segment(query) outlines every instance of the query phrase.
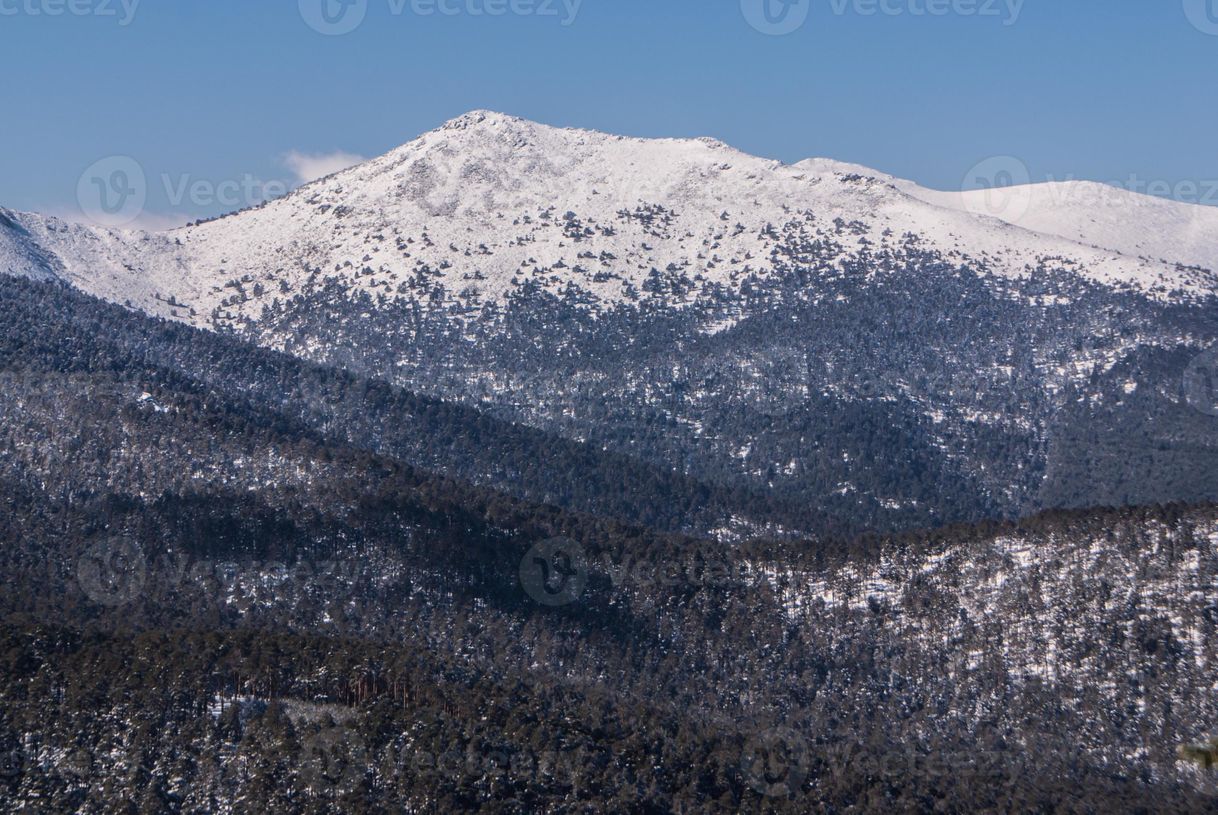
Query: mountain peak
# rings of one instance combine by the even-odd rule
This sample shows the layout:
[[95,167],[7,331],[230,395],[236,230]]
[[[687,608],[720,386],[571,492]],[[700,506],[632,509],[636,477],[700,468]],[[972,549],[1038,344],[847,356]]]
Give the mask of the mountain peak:
[[458,116],[446,122],[441,126],[440,130],[466,130],[480,126],[487,127],[493,127],[508,124],[520,125],[525,124],[532,124],[521,118],[498,112],[482,109],[477,109]]
[[[1179,267],[1218,268],[1216,210],[1175,204],[1154,218],[1131,208],[1084,206],[1050,197],[1051,187],[1028,196],[1026,217],[1002,222],[959,194],[937,194],[861,166],[811,158],[794,165],[748,155],[712,138],[640,139],[581,129],[555,127],[488,110],[472,110],[378,158],[315,182],[261,208],[156,236],[131,236],[82,228],[64,229],[39,217],[3,214],[22,230],[0,227],[0,271],[56,271],[100,296],[183,319],[182,310],[163,301],[165,291],[191,303],[193,321],[253,319],[278,295],[301,291],[323,274],[379,300],[461,303],[464,309],[509,301],[524,289],[564,297],[578,291],[588,309],[609,310],[652,294],[683,308],[701,294],[738,292],[793,262],[806,263],[828,276],[880,253],[905,252],[907,235],[918,236],[920,248],[1006,278],[1020,278],[1047,263],[1063,265],[1091,282],[1132,287],[1157,297],[1180,291],[1210,295],[1216,289],[1211,276]],[[255,281],[263,295],[234,298],[232,282]],[[665,273],[681,285],[666,290]]]
[[446,122],[433,132],[438,133],[466,132],[504,136],[509,135],[517,137],[524,135],[544,136],[556,140],[582,143],[588,139],[631,143],[638,146],[664,144],[677,144],[696,145],[718,151],[741,152],[718,138],[708,136],[681,138],[628,137],[590,128],[578,127],[558,127],[495,111],[479,109],[458,116]]
[[887,182],[892,182],[896,180],[892,176],[862,165],[821,157],[811,157],[791,165],[791,169],[820,175],[833,174],[845,176],[854,175],[881,180]]

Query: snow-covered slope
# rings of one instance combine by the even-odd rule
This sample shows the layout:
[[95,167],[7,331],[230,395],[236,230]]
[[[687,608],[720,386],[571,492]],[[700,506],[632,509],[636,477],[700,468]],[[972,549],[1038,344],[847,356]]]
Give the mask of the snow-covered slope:
[[1025,229],[1104,249],[1133,258],[1181,264],[1212,270],[1218,269],[1218,207],[1194,205],[1142,194],[1095,182],[1069,181],[1010,187],[992,191],[942,192],[925,189],[908,182],[898,182],[900,188],[916,198],[943,207],[994,217]]
[[[183,260],[174,258],[171,248],[175,243],[163,234],[110,229],[68,222],[58,218],[0,209],[0,270],[35,277],[57,277],[97,297],[158,313],[164,311],[156,307],[156,293],[189,286],[190,278],[182,272]],[[179,273],[162,278],[165,269],[177,268]]]
[[[1195,307],[1218,292],[1218,278],[1205,258],[1211,212],[1140,198],[1078,212],[1059,205],[1042,216],[1061,236],[1004,223],[974,206],[856,166],[816,158],[790,165],[746,155],[714,140],[641,140],[539,125],[499,114],[475,111],[376,159],[312,183],[277,201],[203,224],[161,233],[121,232],[7,212],[0,226],[0,270],[63,278],[85,292],[431,395],[713,483],[732,483],[806,507],[825,528],[904,528],[1064,507],[1218,498],[1218,472],[1208,465],[1213,430],[1179,398],[1184,366],[1218,338],[1213,308]],[[1066,216],[1085,226],[1110,219],[1113,228],[1071,239]],[[1138,202],[1151,216],[1115,225]],[[1134,443],[1144,445],[1137,469],[1125,464]]]
[[680,270],[697,284],[686,298],[713,287],[734,287],[752,275],[764,279],[780,246],[793,240],[831,240],[841,263],[916,240],[921,247],[991,274],[1017,278],[1044,264],[1106,284],[1126,285],[1158,297],[1212,294],[1215,276],[1176,265],[1218,266],[1216,211],[1176,204],[1107,202],[1076,211],[1049,193],[1035,197],[1058,205],[1031,208],[1020,229],[975,213],[956,196],[938,194],[861,168],[820,159],[789,165],[747,155],[714,140],[638,140],[579,130],[551,128],[497,113],[473,112],[369,162],[303,187],[281,200],[208,223],[162,233],[121,232],[74,225],[34,215],[8,214],[26,237],[0,236],[1,267],[20,273],[53,272],[94,295],[204,325],[235,318],[257,319],[269,301],[331,276],[372,296],[470,307],[501,300],[526,283],[560,294],[576,293],[594,310],[631,298],[656,270]]
[[35,222],[36,216],[27,215],[23,216],[0,208],[0,272],[29,276],[41,279],[56,277],[63,270],[57,257],[43,249],[37,240],[32,237],[25,224]]

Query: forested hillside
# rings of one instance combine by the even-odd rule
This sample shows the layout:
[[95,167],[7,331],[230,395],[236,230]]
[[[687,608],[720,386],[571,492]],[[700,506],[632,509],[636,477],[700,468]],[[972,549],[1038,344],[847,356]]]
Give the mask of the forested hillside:
[[[0,280],[0,369],[5,407],[51,426],[87,422],[109,425],[110,411],[89,409],[92,399],[108,400],[111,412],[126,407],[142,412],[151,425],[191,424],[207,414],[286,437],[383,455],[428,470],[515,493],[530,500],[613,517],[628,517],[655,529],[704,531],[730,526],[734,515],[745,532],[766,523],[783,523],[802,528],[828,529],[843,522],[814,514],[795,502],[780,502],[753,491],[712,486],[640,461],[491,417],[478,411],[407,392],[384,383],[251,346],[238,340],[139,315],[52,284],[2,276]],[[126,455],[185,483],[191,479],[185,451],[175,460],[173,449],[147,460],[122,444],[156,444],[153,438],[110,437],[113,448],[98,455]],[[92,464],[71,450],[70,467]],[[233,468],[234,464],[217,454],[215,466]]]
[[[748,155],[715,140],[650,140],[555,128],[488,111],[473,111],[386,154],[244,211],[168,232],[104,230],[28,213],[0,211],[0,271],[63,282],[101,298],[372,380],[322,372],[294,385],[299,368],[229,346],[199,360],[164,328],[153,359],[208,387],[239,388],[241,398],[269,401],[289,417],[345,435],[348,443],[539,501],[631,517],[658,528],[702,533],[775,524],[809,534],[893,531],[1028,515],[1057,507],[1218,501],[1218,447],[1211,417],[1187,404],[1180,386],[1190,363],[1218,341],[1210,209],[1125,193],[1050,209],[1075,229],[1020,229],[961,201],[862,167],[817,159],[789,165]],[[352,385],[361,404],[337,411]],[[126,352],[141,360],[150,352],[126,340]],[[442,400],[447,408],[387,386]]]
[[[1050,512],[1024,520],[855,537],[823,523],[816,538],[802,535],[817,519],[730,489],[701,484],[444,404],[197,331],[132,315],[54,285],[12,281],[0,286],[0,565],[7,587],[0,595],[0,800],[7,811],[95,812],[674,811],[1212,811],[1214,779],[1175,751],[1218,734],[1213,688],[1218,575],[1218,506],[1185,504]],[[713,537],[691,533],[736,516],[735,530]],[[496,489],[507,471],[520,483],[511,493]]]

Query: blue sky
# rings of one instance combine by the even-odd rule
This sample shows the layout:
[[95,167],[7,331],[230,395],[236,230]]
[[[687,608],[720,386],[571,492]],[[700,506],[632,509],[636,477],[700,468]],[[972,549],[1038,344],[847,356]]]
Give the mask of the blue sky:
[[772,36],[757,4],[784,0],[326,0],[339,27],[363,20],[345,35],[324,35],[320,0],[0,0],[0,51],[6,71],[0,90],[0,206],[70,214],[83,170],[106,156],[133,156],[149,177],[147,210],[174,221],[234,209],[203,194],[179,195],[186,183],[254,187],[260,182],[292,182],[317,167],[289,156],[377,155],[469,109],[490,108],[545,122],[644,136],[715,136],[747,151],[788,161],[819,155],[860,163],[937,188],[959,188],[970,168],[990,156],[1015,155],[1033,177],[1204,184],[1218,176],[1218,0],[796,0],[785,18],[776,4],[769,18],[793,32]]

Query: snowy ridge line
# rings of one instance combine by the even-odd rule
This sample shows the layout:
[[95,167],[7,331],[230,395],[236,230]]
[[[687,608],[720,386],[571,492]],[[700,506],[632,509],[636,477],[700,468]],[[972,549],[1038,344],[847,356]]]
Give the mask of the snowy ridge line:
[[777,263],[816,247],[822,262],[843,265],[907,247],[909,239],[955,263],[1005,278],[1021,278],[1040,267],[1164,300],[1213,296],[1218,262],[1218,211],[1123,192],[1086,198],[1093,206],[1072,206],[1073,197],[1046,189],[1017,226],[973,213],[966,194],[939,193],[854,165],[814,158],[791,165],[748,155],[712,139],[635,139],[582,130],[552,128],[497,113],[476,110],[373,160],[308,184],[284,198],[216,220],[160,233],[114,230],[68,223],[56,218],[0,210],[0,272],[61,277],[90,294],[205,327],[257,319],[270,304],[335,280],[352,294],[473,310],[506,303],[525,286],[575,298],[595,311],[638,299],[658,274],[688,281],[681,293],[666,293],[665,306],[679,308],[714,290],[738,291],[745,280],[765,280]]

